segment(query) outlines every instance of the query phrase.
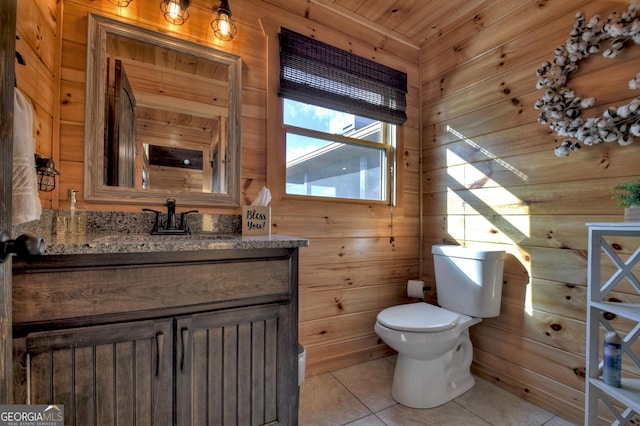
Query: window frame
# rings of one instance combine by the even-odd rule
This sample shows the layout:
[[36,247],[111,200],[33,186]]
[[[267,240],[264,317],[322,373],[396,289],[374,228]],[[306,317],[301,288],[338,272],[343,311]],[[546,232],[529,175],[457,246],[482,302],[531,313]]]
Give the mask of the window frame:
[[[281,124],[282,146],[285,153],[287,146],[287,135],[290,133],[323,140],[342,143],[354,146],[365,147],[385,152],[384,190],[385,199],[381,200],[354,198],[334,197],[300,194],[291,194],[287,192],[287,163],[285,154],[283,160],[284,171],[282,184],[283,198],[296,200],[313,201],[323,201],[332,203],[369,204],[388,206],[396,206],[397,180],[397,160],[396,156],[398,136],[400,126],[374,119],[381,124],[382,142],[374,142],[362,139],[358,139],[338,134],[334,134],[297,126],[289,125],[284,123],[284,103],[287,99],[298,102],[294,99],[279,97]],[[308,105],[321,106],[308,103]]]

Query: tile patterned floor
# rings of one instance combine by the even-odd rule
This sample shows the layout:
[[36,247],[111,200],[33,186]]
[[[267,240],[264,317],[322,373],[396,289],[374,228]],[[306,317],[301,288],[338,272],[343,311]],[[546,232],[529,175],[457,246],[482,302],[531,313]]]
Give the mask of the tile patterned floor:
[[480,378],[476,378],[476,385],[469,391],[452,401],[432,409],[410,409],[395,402],[391,396],[391,387],[394,369],[395,356],[375,360],[306,379],[300,390],[300,401],[299,424],[303,426],[402,426],[421,425],[510,426],[514,425],[549,426],[568,426],[573,424]]

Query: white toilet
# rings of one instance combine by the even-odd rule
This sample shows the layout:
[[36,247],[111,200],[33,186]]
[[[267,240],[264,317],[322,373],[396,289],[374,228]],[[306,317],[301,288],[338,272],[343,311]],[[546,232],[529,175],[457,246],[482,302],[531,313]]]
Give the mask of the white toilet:
[[480,322],[485,317],[494,317],[499,315],[502,291],[504,251],[482,250],[460,246],[438,245],[431,247],[434,258],[435,275],[439,307],[422,302],[389,307],[378,314],[374,330],[387,344],[398,352],[392,388],[392,397],[401,404],[413,408],[429,408],[441,405],[455,398],[473,387],[475,382],[470,373],[472,358],[472,346],[469,336],[469,327]]

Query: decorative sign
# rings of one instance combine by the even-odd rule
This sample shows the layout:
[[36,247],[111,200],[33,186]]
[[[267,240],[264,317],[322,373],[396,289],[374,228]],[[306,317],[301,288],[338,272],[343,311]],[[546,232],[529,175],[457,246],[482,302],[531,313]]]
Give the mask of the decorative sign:
[[[567,156],[570,151],[579,149],[582,144],[589,146],[601,143],[616,142],[620,145],[632,144],[634,137],[640,137],[640,97],[636,97],[627,105],[611,106],[600,116],[581,118],[581,111],[593,106],[596,100],[592,97],[580,97],[571,89],[566,86],[568,76],[577,70],[580,61],[599,51],[604,41],[611,40],[609,47],[601,54],[607,58],[615,58],[627,45],[640,44],[640,19],[637,6],[630,5],[627,11],[620,13],[614,12],[605,20],[596,15],[588,20],[582,11],[576,12],[576,21],[567,41],[555,49],[553,60],[544,62],[537,72],[538,80],[536,88],[545,90],[544,95],[536,101],[535,108],[544,110],[537,119],[542,124],[547,124],[559,136],[566,137],[555,150],[556,156]],[[629,88],[633,90],[640,88],[640,72],[629,83]]]
[[271,235],[271,206],[243,206],[242,223],[242,235]]

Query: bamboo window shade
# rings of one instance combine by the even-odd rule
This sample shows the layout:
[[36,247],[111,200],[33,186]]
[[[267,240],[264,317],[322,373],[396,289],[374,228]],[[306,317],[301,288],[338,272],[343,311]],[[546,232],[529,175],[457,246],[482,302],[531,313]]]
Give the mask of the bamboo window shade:
[[402,125],[407,119],[406,110],[407,74],[402,72],[281,27],[279,36],[280,46],[280,77],[279,96],[298,101],[398,125]]

